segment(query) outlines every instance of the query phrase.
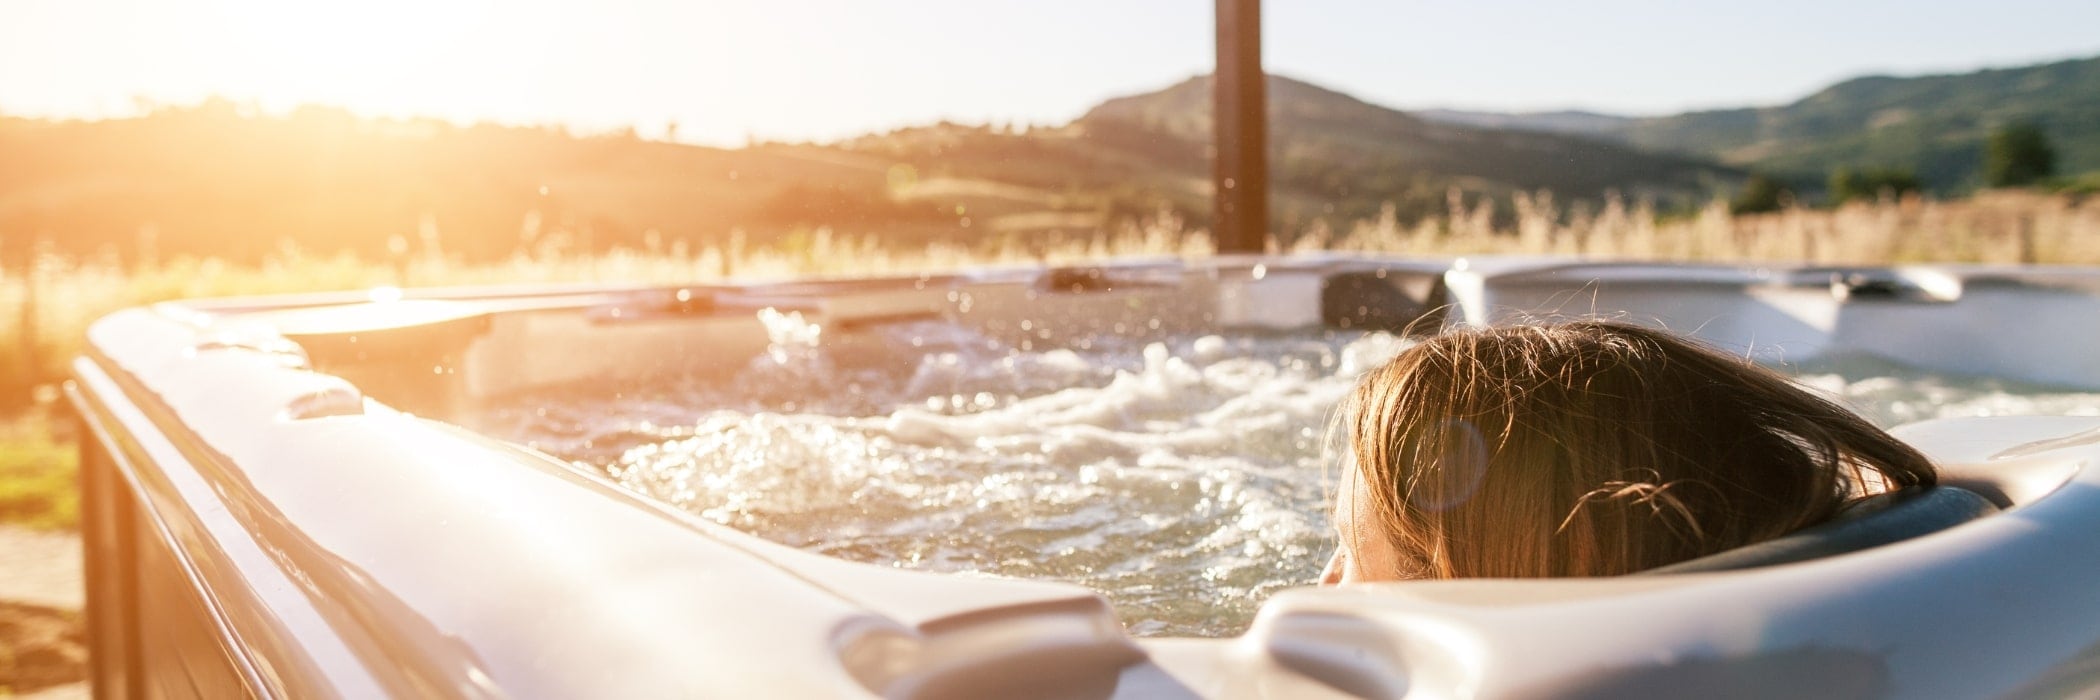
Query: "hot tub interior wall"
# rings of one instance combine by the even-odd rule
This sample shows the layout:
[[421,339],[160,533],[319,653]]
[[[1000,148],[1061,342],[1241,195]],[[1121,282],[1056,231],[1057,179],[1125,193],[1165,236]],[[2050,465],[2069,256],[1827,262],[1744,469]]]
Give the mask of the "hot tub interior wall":
[[474,316],[387,330],[311,331],[295,337],[320,369],[347,377],[374,398],[427,415],[454,417],[474,401],[536,389],[591,382],[730,376],[780,340],[758,314],[765,308],[795,314],[822,331],[818,342],[832,353],[895,340],[872,331],[896,322],[938,320],[1020,351],[1049,349],[1104,336],[1138,341],[1202,332],[1274,332],[1324,329],[1430,333],[1448,323],[1500,323],[1528,319],[1600,316],[1666,327],[1772,362],[1803,362],[1836,353],[1868,354],[1923,369],[2088,388],[2100,387],[2100,356],[2067,341],[2062,330],[2100,324],[2090,280],[2049,271],[1960,275],[1934,270],[1788,270],[1709,268],[1538,267],[1495,273],[1446,269],[1438,261],[1103,267],[1000,274],[801,283],[750,287],[647,290],[539,304],[518,304]]
[[1138,341],[1212,331],[1278,332],[1325,328],[1422,332],[1441,326],[1445,306],[1438,266],[1397,264],[1354,270],[1253,266],[1187,269],[1176,266],[1105,268],[975,277],[930,277],[732,288],[651,290],[388,329],[333,332],[309,329],[294,337],[318,369],[347,377],[374,399],[440,418],[458,417],[476,401],[538,389],[594,382],[731,376],[780,340],[760,315],[765,308],[793,315],[821,330],[818,342],[831,353],[893,341],[877,331],[887,324],[937,320],[1019,351],[1045,350],[1107,337]]

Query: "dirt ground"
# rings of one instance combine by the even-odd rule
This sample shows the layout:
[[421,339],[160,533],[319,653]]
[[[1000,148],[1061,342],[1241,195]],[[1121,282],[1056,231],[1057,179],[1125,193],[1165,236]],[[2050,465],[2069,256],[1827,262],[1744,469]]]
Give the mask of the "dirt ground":
[[87,655],[81,613],[83,597],[80,543],[76,534],[50,533],[0,526],[0,696],[52,700],[88,697],[85,679]]

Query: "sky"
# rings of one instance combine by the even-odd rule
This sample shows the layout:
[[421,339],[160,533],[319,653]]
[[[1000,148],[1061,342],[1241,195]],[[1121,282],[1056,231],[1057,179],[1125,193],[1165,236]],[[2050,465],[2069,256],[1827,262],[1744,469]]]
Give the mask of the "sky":
[[[0,114],[84,118],[129,116],[153,104],[188,104],[216,94],[278,112],[306,102],[339,106],[367,115],[530,124],[562,123],[586,132],[631,127],[660,138],[675,121],[679,140],[724,146],[754,140],[827,140],[944,119],[970,123],[1063,124],[1105,98],[1157,89],[1210,69],[1214,6],[1210,0],[780,0],[737,2],[718,0],[0,0]],[[1389,106],[1525,111],[1576,108],[1642,116],[1705,108],[1785,103],[1849,76],[1956,72],[2100,55],[2100,2],[2078,0],[1771,0],[1721,3],[1660,0],[1509,1],[1267,0],[1264,10],[1266,68]]]

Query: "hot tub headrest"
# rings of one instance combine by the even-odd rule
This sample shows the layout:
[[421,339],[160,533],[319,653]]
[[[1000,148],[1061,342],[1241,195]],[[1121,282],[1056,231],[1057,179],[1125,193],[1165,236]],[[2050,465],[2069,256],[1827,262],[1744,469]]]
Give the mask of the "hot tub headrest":
[[1771,540],[1645,571],[1639,575],[1727,571],[1798,562],[1859,551],[1937,532],[1999,511],[1997,506],[1979,494],[1957,487],[1943,485],[1876,495],[1852,505],[1831,521]]

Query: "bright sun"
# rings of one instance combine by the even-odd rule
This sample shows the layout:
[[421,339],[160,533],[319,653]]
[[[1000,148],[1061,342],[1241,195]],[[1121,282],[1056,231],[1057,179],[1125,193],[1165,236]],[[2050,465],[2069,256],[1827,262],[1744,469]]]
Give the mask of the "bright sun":
[[253,97],[269,107],[286,107],[303,102],[334,103],[372,112],[412,108],[419,99],[443,93],[469,63],[489,53],[499,10],[491,0],[360,0],[356,2],[318,2],[311,0],[221,0],[215,9],[230,44],[252,61]]

